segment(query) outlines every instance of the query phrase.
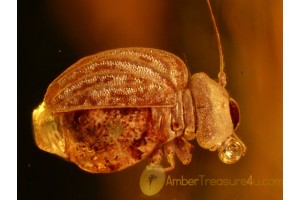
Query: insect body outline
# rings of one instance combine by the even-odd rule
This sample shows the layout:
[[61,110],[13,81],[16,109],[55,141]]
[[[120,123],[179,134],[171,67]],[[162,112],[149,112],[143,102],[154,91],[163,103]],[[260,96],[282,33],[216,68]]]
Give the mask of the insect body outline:
[[[163,169],[167,172],[175,167],[174,155],[176,155],[183,164],[189,164],[192,159],[193,146],[188,142],[196,138],[199,146],[212,151],[218,150],[220,159],[227,164],[236,162],[246,152],[246,147],[234,132],[238,126],[240,114],[238,105],[229,95],[225,88],[226,82],[226,76],[223,70],[224,66],[221,61],[219,77],[219,83],[212,79],[206,74],[202,72],[190,76],[187,68],[183,61],[175,55],[165,51],[156,49],[131,47],[105,51],[82,59],[71,66],[60,75],[49,85],[43,102],[33,113],[33,125],[36,144],[43,150],[56,154],[75,163],[84,170],[95,173],[108,173],[123,170],[151,156],[151,165],[157,165],[162,161],[164,153],[170,166]],[[219,59],[223,59],[222,52]]]

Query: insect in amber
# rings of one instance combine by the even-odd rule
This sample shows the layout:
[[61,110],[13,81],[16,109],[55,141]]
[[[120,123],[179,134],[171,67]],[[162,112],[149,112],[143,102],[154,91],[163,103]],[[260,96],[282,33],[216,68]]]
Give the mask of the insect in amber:
[[213,15],[212,17],[218,38],[221,64],[218,82],[210,78],[204,73],[197,73],[190,77],[186,66],[182,60],[173,54],[160,50],[148,48],[123,48],[101,52],[97,54],[83,58],[71,66],[54,80],[49,86],[45,95],[44,100],[33,112],[33,125],[36,144],[42,150],[58,155],[75,163],[84,170],[95,173],[108,173],[122,170],[133,165],[150,156],[151,163],[159,164],[164,151],[170,166],[165,168],[166,171],[175,168],[174,157],[175,153],[183,165],[191,162],[193,146],[188,142],[196,138],[199,145],[204,148],[213,151],[218,150],[220,159],[226,163],[234,163],[245,153],[246,147],[234,132],[239,124],[239,108],[237,104],[229,95],[225,88],[226,82],[226,76],[224,72],[223,56],[218,32]]

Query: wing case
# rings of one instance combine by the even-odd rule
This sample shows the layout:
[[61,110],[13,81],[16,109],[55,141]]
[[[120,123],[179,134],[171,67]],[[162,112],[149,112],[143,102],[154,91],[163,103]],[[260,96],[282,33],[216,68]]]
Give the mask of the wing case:
[[112,50],[104,51],[94,55],[83,58],[68,68],[50,84],[46,93],[44,101],[47,107],[53,112],[64,112],[78,110],[106,108],[131,107],[174,106],[176,101],[176,92],[182,90],[186,86],[188,79],[188,72],[186,67],[182,60],[173,54],[161,50],[146,48],[124,48]]

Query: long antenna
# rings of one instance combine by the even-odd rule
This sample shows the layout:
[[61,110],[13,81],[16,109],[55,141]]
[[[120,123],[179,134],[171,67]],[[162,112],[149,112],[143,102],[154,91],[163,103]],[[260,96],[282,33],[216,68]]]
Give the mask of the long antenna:
[[216,34],[218,46],[219,53],[220,65],[220,72],[218,74],[219,84],[224,87],[226,86],[226,75],[224,71],[224,66],[225,66],[224,62],[224,58],[222,48],[220,36],[215,19],[212,8],[210,2],[210,0],[207,0],[208,5],[210,12],[213,24]]

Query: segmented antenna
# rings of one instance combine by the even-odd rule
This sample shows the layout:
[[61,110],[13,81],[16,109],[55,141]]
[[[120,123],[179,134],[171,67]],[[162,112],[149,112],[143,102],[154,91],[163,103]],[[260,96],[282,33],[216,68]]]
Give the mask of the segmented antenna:
[[216,34],[218,46],[219,53],[220,65],[220,72],[218,74],[219,84],[224,87],[226,86],[226,75],[224,71],[224,65],[225,67],[224,60],[223,52],[222,48],[221,41],[219,33],[215,19],[212,8],[210,2],[210,0],[207,0],[207,2],[210,12],[213,24]]

